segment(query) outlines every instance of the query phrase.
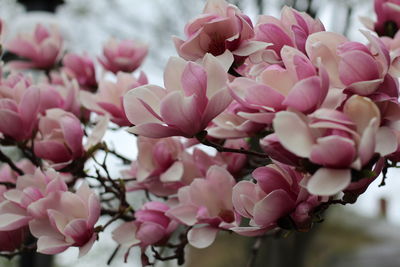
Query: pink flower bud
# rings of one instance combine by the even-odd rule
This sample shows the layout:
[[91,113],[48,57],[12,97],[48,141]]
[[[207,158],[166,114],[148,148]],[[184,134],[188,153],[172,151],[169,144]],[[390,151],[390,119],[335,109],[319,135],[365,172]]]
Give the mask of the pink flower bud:
[[164,203],[156,201],[148,202],[139,210],[135,212],[136,221],[130,222],[126,222],[113,231],[113,239],[120,244],[129,247],[137,245],[144,249],[150,245],[161,244],[167,240],[171,233],[175,230],[178,225],[177,222],[166,216],[165,213],[171,208]]
[[8,98],[0,98],[0,132],[18,141],[29,139],[32,135],[33,130],[37,127],[37,118],[39,110],[40,102],[40,92],[38,88],[34,87],[30,87],[19,95],[16,100]]
[[54,163],[65,163],[71,160],[81,157],[84,151],[82,143],[83,133],[80,121],[71,113],[58,109],[51,109],[46,111],[46,116],[40,118],[39,125],[39,130],[40,134],[37,141],[35,141],[34,150],[36,155],[41,158],[48,160]]
[[62,49],[62,38],[57,28],[53,27],[47,28],[40,24],[38,24],[35,29],[34,33],[28,34],[22,34],[4,45],[7,50],[29,61],[22,61],[16,60],[8,64],[14,68],[23,69],[30,68],[51,69],[57,61]]
[[94,65],[93,61],[87,55],[80,56],[76,54],[70,53],[64,56],[62,62],[64,67],[64,71],[71,77],[76,79],[79,84],[85,89],[91,91],[93,87],[97,87],[97,84]]
[[98,59],[104,68],[114,73],[116,73],[120,71],[125,72],[132,72],[136,70],[142,63],[148,52],[148,46],[143,44],[129,40],[118,41],[114,39],[110,39],[105,45],[103,51],[104,57]]
[[400,27],[400,1],[396,0],[375,0],[374,6],[376,15],[377,15],[377,20],[374,25],[375,30],[379,36],[387,36],[393,38]]
[[121,126],[129,126],[130,124],[126,116],[123,101],[123,97],[129,90],[148,84],[147,76],[142,71],[137,79],[129,73],[118,72],[116,82],[105,80],[100,80],[98,91],[94,94],[85,91],[80,93],[82,104],[88,109],[96,112],[100,114],[109,114],[113,122]]

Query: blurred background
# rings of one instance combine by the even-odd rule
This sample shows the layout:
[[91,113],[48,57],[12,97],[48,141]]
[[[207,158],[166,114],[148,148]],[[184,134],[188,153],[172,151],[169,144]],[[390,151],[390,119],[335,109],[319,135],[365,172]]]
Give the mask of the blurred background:
[[[246,266],[249,258],[253,255],[252,248],[255,242],[261,247],[257,257],[256,266],[284,267],[288,266],[311,267],[366,267],[373,266],[390,267],[400,266],[400,193],[400,173],[393,169],[388,175],[386,186],[379,187],[380,177],[376,180],[354,205],[330,209],[323,223],[318,225],[309,233],[293,234],[284,239],[276,239],[272,237],[256,240],[231,234],[222,233],[210,248],[202,250],[188,249],[187,267],[223,267],[228,266],[237,267]],[[58,24],[65,38],[67,51],[84,52],[93,57],[101,54],[102,46],[109,37],[138,40],[149,44],[150,49],[149,54],[142,68],[148,76],[150,83],[162,85],[163,69],[169,56],[176,55],[171,38],[172,34],[183,37],[183,26],[192,18],[201,13],[205,0],[153,0],[149,1],[129,0],[0,0],[0,17],[6,21],[6,38],[11,38],[19,32],[31,30],[37,22]],[[256,23],[259,13],[278,16],[283,5],[288,5],[317,17],[323,22],[327,30],[342,33],[355,41],[365,41],[359,31],[363,27],[359,20],[360,16],[373,17],[373,0],[237,0],[229,2],[236,4]],[[78,251],[71,249],[51,259],[52,263],[48,265],[49,259],[45,259],[43,263],[23,262],[16,258],[11,261],[0,259],[0,266],[26,266],[39,267],[54,266],[60,267],[73,266],[107,266],[107,261],[116,246],[108,233],[103,233],[91,252],[81,259],[77,259]],[[131,136],[122,131],[107,133],[106,140],[114,144],[121,154],[133,158],[136,154],[135,143]],[[132,249],[128,264],[123,264],[123,252],[119,252],[110,266],[140,266],[139,251]],[[177,266],[175,262],[158,264],[160,266]],[[141,196],[136,196],[131,201],[141,203]]]

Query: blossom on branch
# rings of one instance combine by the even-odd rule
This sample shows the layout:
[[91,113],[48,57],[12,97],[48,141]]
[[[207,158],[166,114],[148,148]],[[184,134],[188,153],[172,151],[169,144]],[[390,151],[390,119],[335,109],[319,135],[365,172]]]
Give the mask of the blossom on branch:
[[27,33],[19,35],[15,38],[5,44],[5,49],[15,54],[25,60],[16,60],[8,64],[10,67],[20,69],[36,68],[43,69],[51,69],[57,61],[62,51],[63,40],[59,31],[56,27],[46,27],[41,24],[37,24],[33,33]]

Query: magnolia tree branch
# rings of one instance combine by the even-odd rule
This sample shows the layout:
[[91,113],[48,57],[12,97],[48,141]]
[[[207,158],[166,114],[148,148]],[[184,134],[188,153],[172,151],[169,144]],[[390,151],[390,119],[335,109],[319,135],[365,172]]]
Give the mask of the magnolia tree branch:
[[247,155],[265,158],[269,157],[268,156],[268,155],[264,153],[253,151],[242,148],[238,149],[225,147],[216,143],[213,142],[208,139],[207,138],[207,131],[203,131],[201,132],[195,136],[196,138],[201,144],[215,148],[218,152],[227,152],[245,154]]
[[1,161],[8,164],[12,170],[19,174],[20,175],[24,175],[24,173],[20,168],[16,166],[12,160],[0,150],[0,161]]

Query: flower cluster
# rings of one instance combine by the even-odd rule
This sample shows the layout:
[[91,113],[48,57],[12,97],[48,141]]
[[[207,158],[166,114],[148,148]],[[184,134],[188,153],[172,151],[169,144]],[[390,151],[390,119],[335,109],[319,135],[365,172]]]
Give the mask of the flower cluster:
[[[184,38],[173,37],[179,57],[171,57],[165,67],[163,87],[150,84],[145,73],[138,70],[148,52],[148,46],[136,41],[112,39],[105,44],[102,56],[94,60],[86,54],[64,53],[61,35],[56,28],[38,24],[32,34],[19,35],[1,46],[8,52],[23,59],[4,63],[0,75],[0,160],[4,163],[0,170],[0,251],[11,253],[25,250],[27,237],[35,240],[38,253],[57,254],[71,247],[78,247],[81,255],[86,254],[105,228],[115,224],[112,235],[118,246],[126,250],[126,259],[132,246],[140,247],[143,265],[151,264],[151,260],[178,259],[178,263],[183,263],[185,246],[189,244],[198,248],[205,248],[213,243],[219,231],[228,231],[247,236],[260,236],[279,231],[307,231],[318,221],[324,210],[334,203],[353,203],[382,172],[386,179],[386,170],[400,162],[400,116],[399,89],[400,65],[399,2],[375,0],[377,21],[369,24],[371,31],[363,31],[365,43],[351,41],[341,34],[326,31],[322,23],[306,14],[284,6],[280,18],[262,15],[255,24],[239,8],[222,0],[208,0],[202,14],[186,25]],[[123,128],[132,134],[132,146],[137,143],[138,153],[137,159],[128,159],[113,148],[102,140],[106,130]],[[117,172],[110,171],[108,156],[122,160],[124,167]],[[19,151],[24,159],[16,161],[2,150],[7,146]],[[147,197],[142,204],[132,202],[129,195],[143,190]],[[164,257],[162,247],[171,248],[175,254]],[[105,223],[96,225],[100,216],[108,218]],[[95,73],[101,67],[106,76]],[[0,19],[0,35],[4,24]]]

